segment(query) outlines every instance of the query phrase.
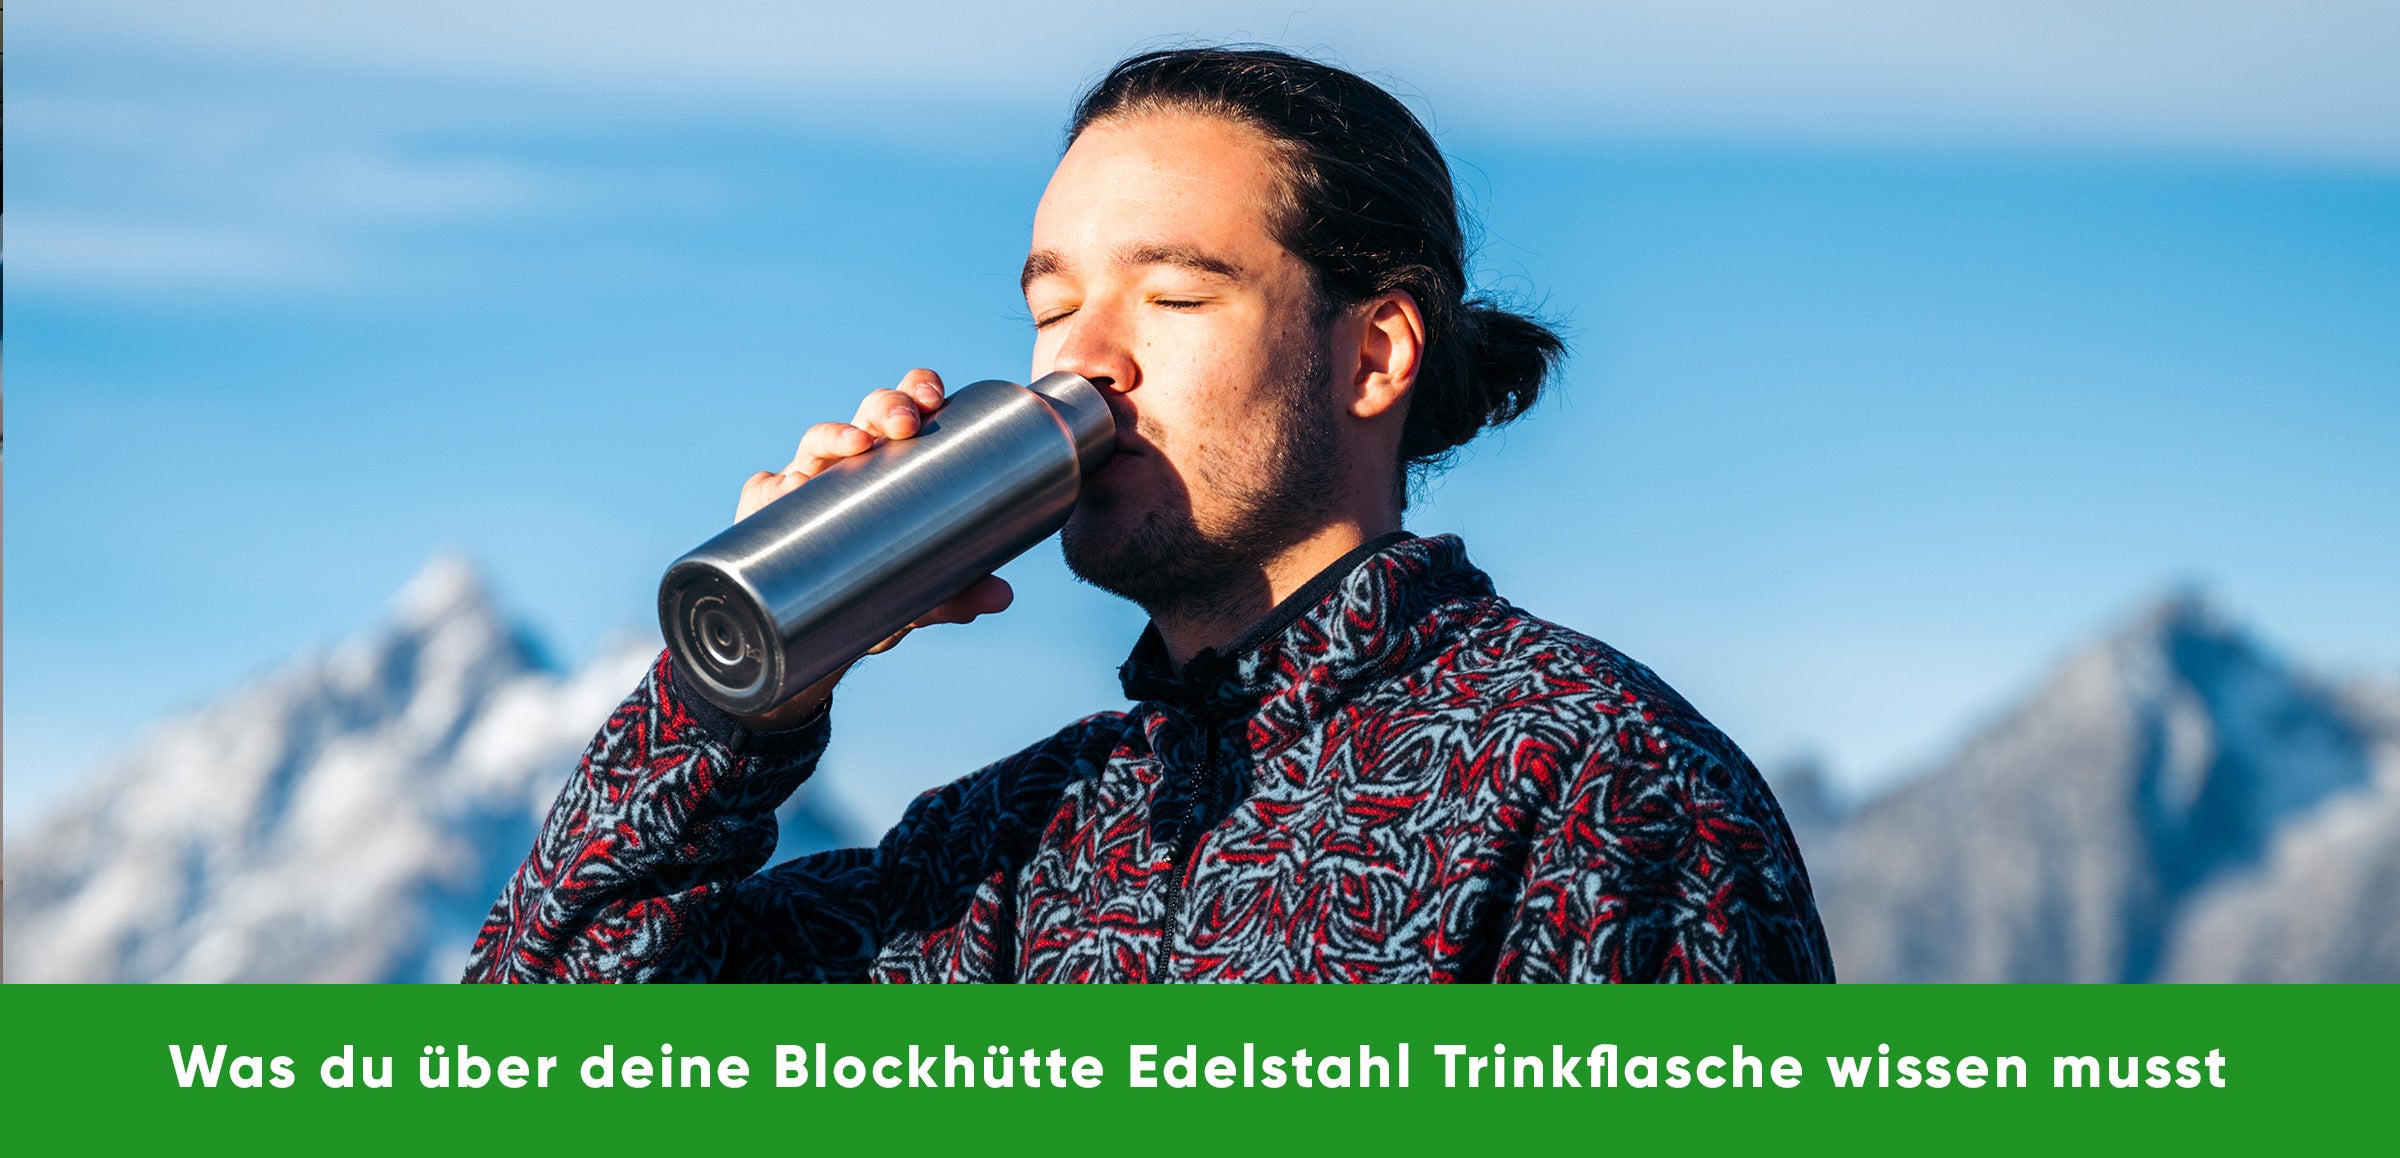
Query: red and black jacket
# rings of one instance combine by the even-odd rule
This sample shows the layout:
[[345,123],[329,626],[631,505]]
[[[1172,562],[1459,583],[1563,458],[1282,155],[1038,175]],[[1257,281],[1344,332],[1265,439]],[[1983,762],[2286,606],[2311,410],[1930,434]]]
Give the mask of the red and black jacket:
[[1741,751],[1645,667],[1592,639],[1536,618],[1500,599],[1455,538],[1390,536],[1335,564],[1240,641],[1173,671],[1153,629],[1121,671],[1133,710],[1089,716],[1028,749],[919,798],[877,847],[818,853],[762,870],[776,843],[775,810],[812,772],[829,736],[825,717],[789,733],[748,733],[684,687],[665,656],[596,737],[477,939],[466,980],[1307,981],[1831,981],[1833,968],[1800,853],[1769,789]]

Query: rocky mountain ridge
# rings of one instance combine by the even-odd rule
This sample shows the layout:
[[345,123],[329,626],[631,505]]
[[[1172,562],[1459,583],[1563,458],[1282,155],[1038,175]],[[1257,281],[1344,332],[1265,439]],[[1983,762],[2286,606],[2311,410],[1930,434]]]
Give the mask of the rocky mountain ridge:
[[[1775,781],[1803,848],[1844,981],[2400,981],[2400,683],[2327,683],[2290,664],[2200,599],[2178,596],[2087,648],[1932,770],[1856,807],[1840,807],[1805,773]],[[37,832],[7,849],[5,977],[13,981],[440,981],[455,978],[477,925],[599,721],[640,678],[656,644],[618,646],[571,674],[549,671],[463,561],[437,560],[406,587],[381,625],[325,653],[305,656],[208,707],[160,726]],[[875,836],[805,790],[786,810],[782,856]]]
[[2199,598],[2179,595],[2074,656],[2040,688],[1933,770],[1843,816],[1801,784],[1786,787],[1844,981],[2400,981],[2400,688],[2376,683],[2327,684],[2294,667]]
[[[305,656],[214,704],[157,728],[36,833],[8,848],[4,976],[11,981],[375,981],[455,979],[485,909],[529,846],[540,818],[606,713],[638,682],[657,645],[643,642],[613,648],[572,674],[546,671],[533,644],[494,607],[474,569],[459,559],[436,559],[395,598],[385,623],[322,654]],[[838,822],[802,810],[787,818],[804,842],[831,843]]]

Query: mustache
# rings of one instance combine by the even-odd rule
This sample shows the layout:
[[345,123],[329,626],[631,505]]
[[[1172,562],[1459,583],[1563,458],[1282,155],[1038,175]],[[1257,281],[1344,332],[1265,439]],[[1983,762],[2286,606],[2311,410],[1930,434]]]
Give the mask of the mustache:
[[[1124,452],[1157,454],[1167,438],[1167,429],[1150,416],[1137,416],[1131,424],[1120,421],[1119,426],[1118,451]],[[1129,440],[1126,431],[1131,431]]]

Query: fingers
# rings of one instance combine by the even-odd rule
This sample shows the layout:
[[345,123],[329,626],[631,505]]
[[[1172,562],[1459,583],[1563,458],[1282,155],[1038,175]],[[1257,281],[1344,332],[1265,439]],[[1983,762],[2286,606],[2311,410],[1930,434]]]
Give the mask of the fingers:
[[943,623],[967,623],[982,615],[1001,612],[1013,604],[1013,590],[1006,580],[994,575],[984,577],[919,619],[912,627]]
[[805,476],[774,472],[758,472],[745,482],[738,499],[735,523],[740,522],[798,486]]
[[[803,436],[790,463],[781,472],[759,472],[746,481],[737,503],[736,523],[741,521],[842,459],[865,453],[882,440],[911,438],[922,432],[923,416],[939,410],[946,400],[941,377],[929,368],[910,370],[894,388],[869,393],[851,423],[820,423],[810,428]],[[888,647],[900,637],[896,636],[877,649]],[[942,622],[965,622],[972,614],[963,619],[947,619]],[[994,610],[1007,606],[1004,599]]]
[[804,435],[791,462],[781,472],[756,472],[744,484],[737,504],[736,523],[793,490],[803,482],[821,472],[834,461],[863,453],[875,445],[874,437],[848,424],[820,422]]
[[984,577],[908,626],[886,638],[865,654],[874,655],[888,651],[916,629],[930,625],[950,623],[961,624],[970,622],[982,615],[1001,612],[1013,603],[1013,590],[1007,581],[993,575]]
[[872,647],[864,654],[870,656],[880,654],[889,650],[895,646],[914,630],[916,625],[903,628]]
[[945,390],[939,374],[929,369],[920,368],[909,371],[895,389],[913,400],[922,412],[929,413],[940,409],[945,399]]
[[863,400],[851,425],[884,439],[899,439],[913,437],[921,431],[923,416],[939,409],[944,401],[944,391],[938,375],[930,370],[920,368],[909,372],[894,389],[873,391]]
[[784,474],[796,473],[803,479],[819,474],[834,461],[863,453],[874,446],[876,436],[852,424],[827,422],[816,424],[805,433],[790,464],[784,468]]
[[921,415],[916,402],[908,396],[894,390],[878,390],[868,394],[849,425],[882,439],[903,439],[915,436],[921,427]]
[[918,368],[903,378],[898,389],[871,391],[851,423],[821,422],[804,433],[794,457],[781,473],[812,477],[835,461],[866,452],[880,439],[913,437],[921,428],[921,416],[939,409],[945,399],[939,377],[932,371]]

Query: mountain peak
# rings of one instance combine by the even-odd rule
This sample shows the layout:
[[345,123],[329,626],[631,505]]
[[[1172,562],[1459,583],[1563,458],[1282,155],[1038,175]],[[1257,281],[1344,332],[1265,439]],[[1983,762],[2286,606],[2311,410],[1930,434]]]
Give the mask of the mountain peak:
[[656,654],[652,645],[613,649],[575,673],[550,673],[525,662],[528,644],[490,600],[476,566],[456,554],[435,555],[391,601],[384,619],[325,653],[301,654],[264,677],[160,728],[93,778],[82,800],[9,850],[7,973],[13,980],[390,980],[454,975],[473,930],[582,745]]
[[445,549],[431,556],[394,596],[391,605],[394,621],[404,629],[420,629],[442,621],[467,616],[495,617],[496,612],[480,569],[464,554]]
[[2180,641],[2203,640],[2218,643],[2237,643],[2244,640],[2245,633],[2237,618],[2225,609],[2198,585],[2185,585],[2170,589],[2154,598],[2114,636],[2120,642],[2173,644]]
[[1978,733],[1933,772],[1863,807],[1809,860],[1844,976],[1869,980],[2119,981],[2236,975],[2246,965],[2202,952],[2184,933],[2215,907],[2224,888],[2264,871],[2284,837],[2358,804],[2373,782],[2372,723],[2198,591],[2185,589],[2160,598],[2094,646],[2083,649],[2012,711]]

